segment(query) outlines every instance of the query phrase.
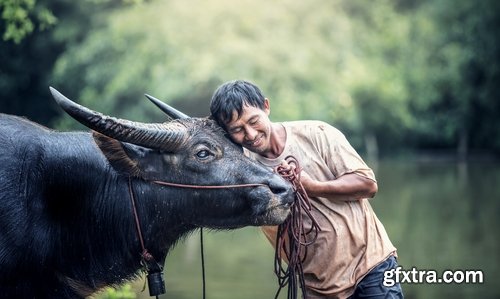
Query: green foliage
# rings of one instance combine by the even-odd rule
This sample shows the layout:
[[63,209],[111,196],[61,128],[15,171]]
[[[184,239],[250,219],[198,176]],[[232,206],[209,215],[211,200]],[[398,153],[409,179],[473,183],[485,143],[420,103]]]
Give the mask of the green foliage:
[[[48,0],[0,0],[0,9],[2,12],[2,18],[5,28],[3,36],[3,41],[12,41],[18,44],[29,35],[37,28],[41,31],[51,28],[58,23],[58,19],[54,14],[50,7],[53,4]],[[96,5],[114,5],[115,2],[131,5],[139,4],[145,2],[145,0],[87,0],[83,1]]]
[[[207,116],[211,93],[221,82],[238,78],[248,79],[257,83],[271,101],[272,117],[275,121],[313,118],[327,121],[347,132],[357,148],[362,149],[368,139],[384,152],[403,147],[418,148],[456,148],[463,153],[470,147],[500,152],[500,108],[498,91],[500,52],[496,29],[500,22],[500,4],[494,0],[485,0],[478,3],[466,0],[417,1],[411,0],[391,0],[355,1],[350,0],[312,1],[281,0],[277,1],[249,0],[238,1],[222,0],[216,2],[169,0],[90,0],[74,2],[67,0],[0,1],[5,15],[6,7],[21,7],[18,19],[28,21],[45,8],[45,23],[57,24],[43,41],[59,51],[39,51],[54,67],[47,71],[49,83],[40,82],[40,86],[53,85],[64,93],[88,106],[106,113],[142,121],[160,121],[164,119],[142,96],[149,93],[194,116]],[[66,118],[56,122],[68,129],[73,122]],[[0,84],[11,87],[10,80]],[[29,60],[22,64],[28,70]]]
[[[87,0],[83,1],[61,0],[13,1],[0,0],[0,9],[3,15],[17,15],[12,11],[25,11],[17,14],[26,18],[19,18],[19,22],[33,23],[33,29],[31,33],[12,35],[15,40],[11,39],[0,43],[0,55],[1,59],[0,74],[0,112],[21,115],[46,125],[51,125],[56,115],[61,113],[60,109],[56,106],[48,91],[48,86],[55,85],[52,75],[52,70],[56,59],[64,52],[69,45],[82,39],[93,26],[100,26],[110,11],[126,6],[133,6],[126,3],[122,0],[99,1]],[[8,28],[8,21],[0,19],[0,32],[4,33],[4,28]],[[53,14],[57,19],[51,18]]]
[[5,31],[2,38],[6,41],[12,40],[16,43],[20,43],[20,41],[33,32],[37,23],[40,30],[44,30],[56,24],[58,19],[44,6],[37,6],[37,2],[34,0],[0,0],[0,8],[2,11],[2,19],[5,24]]
[[[486,147],[499,151],[500,147],[496,144],[486,140],[479,141],[479,136],[485,133],[490,136],[486,139],[497,140],[499,136],[498,130],[492,128],[498,127],[498,115],[500,108],[495,99],[496,89],[491,84],[498,81],[499,52],[497,34],[495,29],[499,22],[500,13],[498,1],[482,1],[478,3],[470,1],[445,1],[431,2],[424,2],[412,17],[412,33],[411,45],[415,54],[412,58],[412,66],[404,73],[406,83],[412,94],[409,104],[411,113],[418,118],[414,131],[421,136],[420,142],[443,146],[453,146],[470,139],[472,143],[482,143],[482,147]],[[493,120],[492,115],[496,115],[497,120]]]
[[[307,2],[281,1],[274,3],[243,1],[237,6],[231,5],[232,1],[222,1],[217,4],[203,2],[159,1],[150,4],[123,10],[111,16],[107,26],[88,35],[82,43],[77,44],[58,60],[55,73],[57,78],[63,78],[73,89],[80,85],[79,98],[86,103],[96,102],[94,107],[103,108],[100,101],[96,101],[84,95],[98,94],[114,103],[110,108],[127,107],[127,102],[139,106],[136,98],[146,91],[160,98],[178,103],[195,102],[190,106],[197,115],[207,114],[209,98],[217,85],[223,81],[239,78],[250,79],[259,84],[272,101],[273,117],[277,119],[319,118],[329,120],[333,114],[339,117],[338,121],[347,120],[352,109],[336,100],[338,94],[347,94],[341,80],[350,69],[346,61],[351,56],[349,47],[343,44],[346,37],[350,38],[347,16],[341,13],[337,2],[325,7],[322,1]],[[257,13],[248,13],[260,5],[267,8]],[[68,82],[66,78],[74,78],[75,84]]]

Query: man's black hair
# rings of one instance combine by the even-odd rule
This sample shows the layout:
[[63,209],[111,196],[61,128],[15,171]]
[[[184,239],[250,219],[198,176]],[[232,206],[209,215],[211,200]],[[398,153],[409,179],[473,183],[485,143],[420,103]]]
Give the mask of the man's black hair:
[[212,96],[210,107],[211,116],[224,128],[226,123],[230,121],[232,118],[234,111],[236,111],[239,119],[242,116],[244,105],[252,106],[257,108],[264,109],[265,98],[259,88],[253,83],[243,80],[235,80],[233,81],[229,81],[219,86]]

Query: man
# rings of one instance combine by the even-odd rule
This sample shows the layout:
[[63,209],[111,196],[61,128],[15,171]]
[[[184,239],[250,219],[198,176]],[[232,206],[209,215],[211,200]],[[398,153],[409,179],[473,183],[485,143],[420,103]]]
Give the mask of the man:
[[[308,254],[303,264],[307,298],[403,298],[399,283],[389,288],[383,285],[384,271],[396,268],[396,248],[392,245],[383,226],[374,213],[368,201],[377,191],[377,185],[373,172],[364,162],[352,147],[341,132],[326,123],[319,121],[299,121],[278,123],[269,121],[270,103],[257,86],[247,81],[237,80],[224,83],[215,92],[212,98],[210,107],[212,116],[228,133],[233,141],[243,146],[250,157],[269,167],[280,165],[285,157],[292,155],[297,159],[302,168],[301,182],[311,200],[313,216],[321,228],[316,241],[308,247]],[[276,227],[262,227],[263,231],[273,244],[276,238]]]

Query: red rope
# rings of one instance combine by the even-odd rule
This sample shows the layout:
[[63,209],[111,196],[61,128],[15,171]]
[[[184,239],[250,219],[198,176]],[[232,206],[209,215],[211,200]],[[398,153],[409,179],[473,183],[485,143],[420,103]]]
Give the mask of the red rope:
[[[147,250],[142,233],[141,225],[136,205],[136,201],[134,195],[131,178],[129,176],[128,183],[129,191],[133,214],[138,237],[141,247],[141,264],[143,267],[143,271],[151,275],[155,275],[154,285],[155,291],[155,295],[163,294],[165,291],[162,279],[159,280],[157,273],[153,273],[153,271],[161,273],[163,270],[162,266],[156,262],[152,254]],[[173,187],[196,189],[223,189],[236,188],[253,187],[268,186],[260,183],[225,185],[197,185],[174,183],[156,180],[151,182],[156,184]],[[205,273],[204,268],[203,245],[203,239],[201,234],[202,254],[203,289],[203,298],[205,298]],[[152,286],[148,277],[148,283],[150,291],[150,295],[153,296],[151,292]],[[157,269],[151,269],[151,264]]]
[[[132,209],[135,221],[137,232],[138,237],[140,242],[142,253],[141,251],[141,256],[145,262],[149,262],[154,260],[154,258],[148,250],[146,249],[144,239],[142,233],[141,226],[139,218],[137,211],[135,199],[134,194],[132,188],[131,178],[129,176],[129,192],[131,201]],[[183,188],[198,189],[224,189],[235,188],[252,187],[267,186],[264,184],[256,183],[246,184],[224,185],[197,185],[174,183],[170,182],[160,181],[154,180],[153,183],[166,186]]]
[[[321,230],[311,213],[311,205],[308,197],[300,181],[300,175],[301,169],[297,160],[292,155],[285,158],[290,167],[285,167],[281,165],[275,168],[275,171],[285,179],[292,183],[293,189],[296,196],[294,203],[291,207],[291,213],[285,222],[278,226],[278,230],[276,242],[275,265],[275,272],[278,277],[279,285],[275,298],[278,298],[281,289],[288,285],[288,299],[297,299],[297,278],[299,281],[303,298],[306,298],[305,291],[305,284],[302,264],[307,254],[307,246],[311,244],[316,240],[318,232]],[[218,185],[195,185],[175,183],[155,180],[151,182],[156,184],[173,187],[197,189],[219,189],[253,187],[265,186],[267,185],[258,183],[252,184]],[[148,251],[145,246],[132,188],[131,180],[129,177],[129,190],[138,237],[141,245],[142,251],[141,256],[145,262],[154,261],[153,257]],[[304,226],[304,215],[310,219],[312,224],[310,229],[306,230]],[[285,258],[289,265],[285,267],[282,263]],[[282,253],[285,253],[284,259]]]
[[252,187],[267,186],[267,185],[259,183],[244,184],[226,185],[196,185],[184,184],[161,181],[154,180],[156,181],[152,181],[153,183],[166,186],[177,187],[181,188],[198,189],[224,189],[235,188]]
[[[305,282],[302,264],[307,254],[307,246],[315,242],[318,233],[321,229],[311,213],[311,205],[308,197],[300,181],[301,168],[297,160],[292,155],[285,158],[289,166],[280,165],[274,170],[285,179],[291,182],[296,196],[294,203],[291,207],[291,213],[285,222],[278,226],[275,253],[275,272],[278,278],[279,288],[275,296],[275,299],[279,296],[281,289],[288,285],[288,299],[297,299],[297,287],[299,282],[302,292],[302,297],[306,299],[305,288]],[[311,220],[311,227],[307,230],[304,225],[305,216]],[[287,266],[283,264],[284,257],[288,264]]]
[[132,188],[131,178],[129,176],[129,191],[132,207],[132,209],[136,225],[137,233],[140,243],[142,252],[141,253],[141,257],[147,262],[153,260],[153,256],[149,253],[145,246],[144,237],[143,239],[141,228],[139,217],[137,211],[134,194]]

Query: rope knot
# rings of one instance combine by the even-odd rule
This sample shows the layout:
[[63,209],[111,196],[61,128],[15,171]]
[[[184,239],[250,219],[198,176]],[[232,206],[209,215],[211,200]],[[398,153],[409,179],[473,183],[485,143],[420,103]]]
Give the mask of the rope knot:
[[142,254],[141,252],[141,256],[145,261],[149,262],[154,260],[153,255],[146,250],[148,249],[143,249]]

